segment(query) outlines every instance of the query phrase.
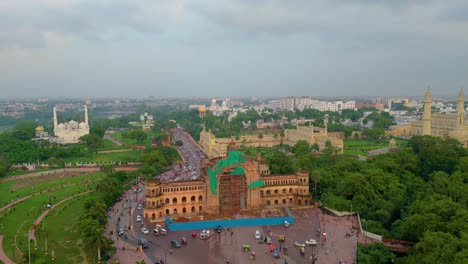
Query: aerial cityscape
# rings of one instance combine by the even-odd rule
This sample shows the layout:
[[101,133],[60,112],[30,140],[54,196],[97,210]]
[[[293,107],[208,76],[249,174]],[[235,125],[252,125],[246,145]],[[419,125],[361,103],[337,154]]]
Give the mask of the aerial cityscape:
[[317,264],[468,263],[468,125],[465,93],[467,82],[468,4],[463,1],[276,1],[212,0],[100,1],[7,0],[0,3],[0,243],[0,263],[100,263],[171,264],[226,263]]

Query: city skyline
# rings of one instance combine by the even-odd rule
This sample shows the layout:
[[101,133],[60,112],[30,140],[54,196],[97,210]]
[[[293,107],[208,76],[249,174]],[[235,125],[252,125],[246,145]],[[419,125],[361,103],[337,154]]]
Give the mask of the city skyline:
[[279,97],[288,96],[347,97],[392,97],[421,96],[428,85],[435,96],[455,97],[460,88],[466,89],[468,58],[465,48],[468,44],[468,4],[463,1],[353,1],[210,1],[149,1],[109,0],[93,1],[83,0],[67,1],[45,0],[29,1],[8,0],[0,2],[0,82],[1,98],[37,97],[72,97],[76,98],[133,97],[142,98],[150,96],[165,97]]

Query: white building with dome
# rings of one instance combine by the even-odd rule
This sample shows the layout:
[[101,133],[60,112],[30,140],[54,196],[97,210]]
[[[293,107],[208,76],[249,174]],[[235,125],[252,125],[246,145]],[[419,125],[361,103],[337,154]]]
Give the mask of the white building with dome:
[[62,123],[58,124],[56,111],[56,107],[53,108],[54,126],[54,133],[55,137],[50,140],[60,144],[73,144],[79,142],[79,138],[85,135],[89,134],[90,130],[88,119],[88,114],[87,107],[85,104],[85,118],[84,122],[79,123],[73,120],[69,121],[70,122]]

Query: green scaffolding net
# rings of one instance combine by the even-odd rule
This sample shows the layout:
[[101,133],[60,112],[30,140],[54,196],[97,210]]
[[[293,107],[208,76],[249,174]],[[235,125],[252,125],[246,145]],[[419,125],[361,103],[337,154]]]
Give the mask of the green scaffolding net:
[[264,181],[262,180],[255,180],[257,181],[252,181],[252,182],[248,187],[249,191],[251,189],[263,187],[264,185]]
[[[210,189],[213,194],[217,194],[217,189],[218,181],[216,176],[222,171],[224,167],[230,166],[241,163],[246,163],[245,155],[238,151],[229,151],[227,159],[219,160],[215,166],[208,168],[207,174],[209,175],[210,183]],[[230,175],[244,175],[245,173],[244,169],[238,165],[233,169],[235,170],[230,171]]]

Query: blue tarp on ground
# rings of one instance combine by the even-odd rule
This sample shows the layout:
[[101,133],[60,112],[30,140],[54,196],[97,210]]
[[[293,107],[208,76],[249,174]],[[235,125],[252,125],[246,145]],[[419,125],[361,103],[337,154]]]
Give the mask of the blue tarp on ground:
[[224,227],[258,226],[277,225],[282,225],[286,221],[293,225],[294,221],[294,218],[288,208],[285,209],[289,216],[283,217],[256,218],[228,219],[230,220],[213,220],[192,222],[170,223],[170,219],[166,216],[166,222],[168,229],[172,231],[187,230],[192,230],[213,229],[219,226]]

